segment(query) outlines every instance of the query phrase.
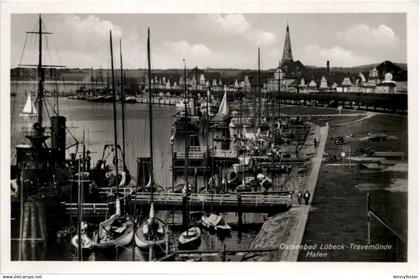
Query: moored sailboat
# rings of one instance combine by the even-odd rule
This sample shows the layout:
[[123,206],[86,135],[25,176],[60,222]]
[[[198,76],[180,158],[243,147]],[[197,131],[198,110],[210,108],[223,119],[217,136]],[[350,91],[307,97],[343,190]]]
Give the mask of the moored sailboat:
[[153,127],[152,118],[153,114],[152,107],[151,73],[150,52],[150,30],[148,29],[147,49],[148,61],[148,70],[149,102],[148,109],[149,107],[149,131],[150,141],[149,145],[150,149],[150,168],[148,188],[150,189],[150,197],[151,201],[149,215],[147,219],[139,226],[135,233],[135,242],[138,247],[143,250],[148,250],[150,254],[149,259],[153,258],[155,248],[159,247],[163,248],[166,244],[167,231],[168,229],[165,222],[155,216],[153,201],[153,194],[155,190],[155,184],[153,174]]
[[129,217],[123,218],[121,214],[119,191],[118,172],[118,152],[117,133],[115,88],[114,73],[113,59],[112,36],[111,30],[110,33],[111,66],[113,102],[114,124],[114,143],[115,157],[114,161],[115,167],[115,175],[116,179],[114,181],[116,188],[116,200],[115,204],[116,208],[116,212],[109,218],[99,224],[99,229],[94,234],[94,248],[105,250],[113,248],[123,247],[131,243],[134,235],[134,224]]
[[19,116],[24,117],[33,118],[37,117],[37,111],[35,107],[35,104],[32,102],[31,95],[32,94],[28,93],[26,102],[24,107],[22,111],[19,115]]
[[93,242],[94,241],[93,247],[96,249],[105,250],[113,249],[126,246],[131,243],[134,233],[134,225],[132,221],[127,217],[125,219],[121,217],[120,205],[120,201],[121,200],[117,199],[116,204],[116,212],[111,217],[104,221],[99,224],[99,229],[94,232]]

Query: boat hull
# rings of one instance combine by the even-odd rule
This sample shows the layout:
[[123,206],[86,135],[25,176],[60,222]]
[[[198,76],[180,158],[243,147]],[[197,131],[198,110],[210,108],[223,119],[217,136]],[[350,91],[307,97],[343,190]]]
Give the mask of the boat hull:
[[94,234],[94,242],[93,246],[95,249],[102,250],[106,250],[115,249],[119,247],[124,247],[128,245],[132,242],[134,235],[134,225],[131,221],[128,225],[127,230],[120,236],[115,239],[111,239],[107,241],[100,242],[99,238],[99,234],[97,230]]
[[[178,247],[180,250],[197,249],[201,244],[201,231],[199,227],[193,227],[188,229],[188,235],[187,235],[187,231],[184,232],[179,236],[178,241]],[[187,236],[189,235],[191,235],[192,236]]]
[[158,222],[160,233],[158,232],[156,239],[152,240],[147,240],[145,236],[145,226],[148,226],[149,219],[142,223],[141,225],[136,231],[134,236],[136,245],[142,250],[144,251],[148,251],[151,247],[157,247],[162,248],[163,251],[166,247],[166,233],[167,229],[166,225],[163,221],[158,218],[154,217],[154,221]]

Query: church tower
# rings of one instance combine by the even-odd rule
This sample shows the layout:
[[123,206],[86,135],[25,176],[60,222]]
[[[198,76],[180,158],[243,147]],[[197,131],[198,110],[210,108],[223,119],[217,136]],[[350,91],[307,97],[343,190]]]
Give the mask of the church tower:
[[289,28],[288,23],[287,26],[285,39],[283,53],[282,62],[281,60],[281,65],[285,63],[286,62],[293,62],[293,59],[291,45],[290,39]]

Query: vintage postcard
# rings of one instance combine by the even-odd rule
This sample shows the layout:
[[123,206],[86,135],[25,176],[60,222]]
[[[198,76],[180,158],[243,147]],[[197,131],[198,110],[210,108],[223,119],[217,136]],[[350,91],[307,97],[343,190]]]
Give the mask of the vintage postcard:
[[414,140],[418,134],[418,33],[417,2],[368,2],[362,5],[350,2],[280,2],[258,1],[217,3],[213,2],[122,2],[6,3],[1,6],[1,270],[4,274],[93,272],[118,273],[142,273],[267,274],[292,277],[294,270],[320,275],[355,274],[372,278],[418,278],[418,143]]

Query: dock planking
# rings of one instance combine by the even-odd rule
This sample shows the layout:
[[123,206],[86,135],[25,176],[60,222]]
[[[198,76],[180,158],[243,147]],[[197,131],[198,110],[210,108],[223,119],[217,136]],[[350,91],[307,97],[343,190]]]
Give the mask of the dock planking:
[[[197,211],[236,212],[273,213],[287,211],[292,205],[292,194],[289,192],[260,193],[238,193],[216,194],[199,194],[195,193],[189,194],[189,206],[190,210]],[[183,199],[186,195],[182,193],[155,193],[153,199],[153,203],[156,210],[161,210],[182,211],[183,207]],[[82,203],[84,215],[104,215],[110,213],[109,208],[112,207],[112,203]],[[128,196],[127,202],[138,207],[142,207],[149,208],[151,200],[150,193],[146,192],[140,192]],[[67,213],[72,214],[76,214],[77,208],[77,204],[71,203],[63,203]]]
[[[222,212],[237,212],[239,210],[243,212],[257,212],[262,213],[279,212],[287,210],[292,205],[292,198],[290,193],[264,194],[241,194],[237,193],[219,194],[201,194],[193,193],[189,195],[189,206],[191,210],[212,210]],[[155,193],[153,200],[154,205],[157,210],[182,210],[183,198],[186,194],[178,193]],[[151,201],[149,193],[136,193],[131,198],[130,202],[140,206],[149,206]]]

